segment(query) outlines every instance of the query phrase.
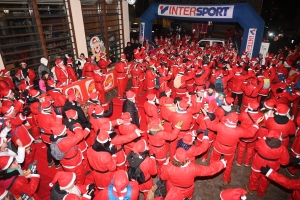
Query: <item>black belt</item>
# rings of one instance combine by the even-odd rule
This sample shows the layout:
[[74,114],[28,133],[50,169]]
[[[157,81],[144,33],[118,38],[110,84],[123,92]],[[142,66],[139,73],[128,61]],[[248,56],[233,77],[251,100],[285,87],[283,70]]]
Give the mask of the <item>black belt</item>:
[[189,132],[191,130],[180,130],[180,132]]
[[188,187],[177,186],[171,183],[173,186],[184,189],[187,189],[193,186],[194,185],[186,186]]
[[290,136],[283,136],[285,137],[281,136],[283,140],[284,139],[285,139],[289,137]]
[[151,144],[150,145],[156,148],[160,148],[164,146],[164,144],[161,146],[155,146]]
[[97,170],[93,168],[93,170],[97,172],[98,173],[104,174],[105,173],[109,172],[109,170],[103,171]]
[[138,184],[142,184],[150,180],[151,178],[151,176],[149,176],[149,178],[143,182],[141,183]]
[[197,86],[205,86],[205,84],[194,84]]
[[84,71],[87,72],[94,72],[92,71]]
[[265,160],[270,161],[277,161],[278,159],[279,158],[275,159],[267,158],[258,153],[259,156]]
[[53,134],[41,132],[41,134],[43,134],[49,136],[53,135]]

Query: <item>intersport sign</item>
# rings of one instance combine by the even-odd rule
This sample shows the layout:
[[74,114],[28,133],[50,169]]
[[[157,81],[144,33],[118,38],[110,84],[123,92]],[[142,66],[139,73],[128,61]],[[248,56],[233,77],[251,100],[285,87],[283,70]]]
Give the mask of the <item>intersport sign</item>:
[[231,18],[233,17],[234,5],[218,6],[193,6],[179,5],[175,5],[159,4],[158,9],[158,15],[163,16],[185,17],[204,18]]

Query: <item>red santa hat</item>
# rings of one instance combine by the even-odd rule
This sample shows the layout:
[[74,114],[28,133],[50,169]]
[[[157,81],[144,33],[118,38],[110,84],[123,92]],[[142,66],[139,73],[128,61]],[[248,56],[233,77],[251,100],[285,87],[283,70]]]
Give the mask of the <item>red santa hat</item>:
[[3,170],[7,170],[10,166],[14,160],[14,157],[12,156],[0,156],[0,169]]
[[221,200],[244,200],[248,199],[246,197],[247,191],[241,188],[232,188],[228,189],[221,191],[220,196]]
[[152,119],[150,123],[148,125],[148,130],[154,130],[154,131],[159,129],[160,131],[161,120],[159,118],[155,118],[153,119]]
[[92,100],[98,100],[98,93],[96,92],[92,92],[91,94],[90,92],[89,98]]
[[133,147],[133,152],[136,154],[140,155],[140,153],[144,152],[149,149],[147,143],[144,139],[141,139],[135,143]]
[[186,144],[192,144],[193,142],[193,137],[190,133],[186,133],[183,138],[182,141]]
[[118,198],[123,197],[125,196],[127,191],[125,190],[127,187],[129,183],[127,172],[123,170],[119,170],[117,171],[116,171],[113,177],[113,191],[115,191],[115,193],[114,193],[117,197]]
[[178,104],[177,102],[177,107],[181,110],[187,110],[188,106],[188,103],[186,101],[182,100],[181,101],[180,100]]
[[51,102],[49,101],[45,101],[47,100],[43,101],[41,104],[41,107],[43,111],[46,111],[51,109]]
[[285,116],[288,115],[289,111],[290,110],[288,106],[284,104],[278,104],[276,108],[276,112],[277,110],[276,114],[279,115]]
[[257,113],[258,111],[259,103],[256,101],[248,103],[247,112],[253,113]]
[[14,105],[13,104],[11,105],[7,105],[3,107],[2,108],[2,112],[4,115],[8,115],[12,114],[12,113],[14,110]]
[[172,92],[171,88],[170,88],[167,86],[166,86],[164,91],[166,95],[167,94],[168,94]]
[[95,107],[95,111],[94,109],[96,115],[102,115],[104,112],[104,108],[102,106],[98,105],[96,105]]
[[27,64],[24,60],[20,62],[20,65],[24,64],[27,65]]
[[231,128],[235,128],[238,121],[238,114],[234,112],[233,112],[228,115],[226,120],[225,123],[226,126]]
[[110,139],[108,132],[105,130],[101,130],[100,128],[100,132],[97,137],[97,139],[96,137],[97,142],[101,143],[105,143],[109,141]]
[[40,92],[39,91],[34,89],[30,89],[28,93],[29,93],[29,96],[34,97],[36,97],[40,95]]
[[121,53],[121,60],[126,60],[126,57],[124,53]]
[[126,92],[126,95],[127,99],[134,99],[136,95],[133,91],[129,90]]
[[236,67],[238,68],[235,68],[234,72],[235,70],[235,74],[241,74],[243,69],[240,67]]
[[12,94],[13,91],[10,89],[3,89],[1,92],[1,96],[3,97],[7,97],[11,94]]
[[148,101],[155,101],[156,97],[156,95],[154,94],[148,94],[147,97]]
[[65,190],[70,188],[75,182],[76,178],[76,174],[73,172],[68,172],[60,171],[56,173],[52,181],[49,185],[51,188],[57,182],[60,188],[60,190]]
[[4,75],[8,75],[6,74],[10,73],[10,71],[6,69],[4,69],[0,72]]
[[235,100],[231,97],[227,96],[224,101],[225,105],[230,106],[228,105],[232,105],[232,104],[234,101]]
[[275,105],[275,104],[274,100],[270,99],[271,100],[268,100],[264,102],[264,106],[268,109],[274,109]]
[[124,112],[126,113],[122,113],[121,118],[123,120],[130,120],[131,118],[131,116],[129,112]]
[[50,87],[53,87],[54,88],[55,86],[55,82],[54,81],[50,79],[50,80],[47,81],[47,85]]
[[269,130],[269,131],[266,135],[266,136],[264,137],[269,138],[281,139],[281,134],[280,130],[276,129],[273,129]]
[[177,148],[176,151],[174,158],[176,160],[180,162],[186,163],[187,159],[187,157],[186,150],[182,148]]
[[65,112],[66,116],[69,120],[70,122],[71,120],[72,119],[76,118],[77,114],[78,115],[77,111],[70,109],[72,110],[68,110]]
[[61,136],[65,134],[66,130],[67,130],[65,125],[61,124],[62,125],[57,125],[53,127],[51,127],[51,131],[52,131],[55,139],[57,136]]
[[174,100],[171,98],[166,98],[165,103],[166,104],[173,105],[174,104]]
[[9,191],[2,188],[0,188],[0,199],[4,199],[4,198],[7,194],[8,192]]
[[63,63],[63,60],[61,58],[57,58],[59,59],[56,59],[55,63],[58,67],[58,65]]
[[19,88],[19,91],[23,91],[30,88],[29,87],[28,85],[23,83],[24,84],[20,84],[18,88]]
[[62,200],[81,200],[81,198],[76,194],[72,193],[68,193],[68,194],[64,196]]
[[204,92],[205,91],[204,86],[196,86],[195,91],[196,92]]

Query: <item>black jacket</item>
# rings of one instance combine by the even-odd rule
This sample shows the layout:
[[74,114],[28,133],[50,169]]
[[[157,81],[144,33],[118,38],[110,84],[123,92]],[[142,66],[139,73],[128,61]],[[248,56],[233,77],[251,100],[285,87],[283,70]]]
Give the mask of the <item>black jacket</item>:
[[138,115],[138,111],[136,105],[136,104],[131,101],[127,99],[127,100],[124,101],[122,110],[123,114],[125,112],[129,112],[131,116],[132,120],[132,123],[136,125],[139,129],[140,127],[139,119]]

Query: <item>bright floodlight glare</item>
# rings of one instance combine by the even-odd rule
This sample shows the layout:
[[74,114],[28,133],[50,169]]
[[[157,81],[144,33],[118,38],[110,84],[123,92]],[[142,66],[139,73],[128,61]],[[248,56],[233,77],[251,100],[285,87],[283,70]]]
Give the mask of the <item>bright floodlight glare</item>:
[[269,36],[273,36],[274,34],[273,33],[269,33]]
[[294,40],[291,40],[291,43],[294,43]]

